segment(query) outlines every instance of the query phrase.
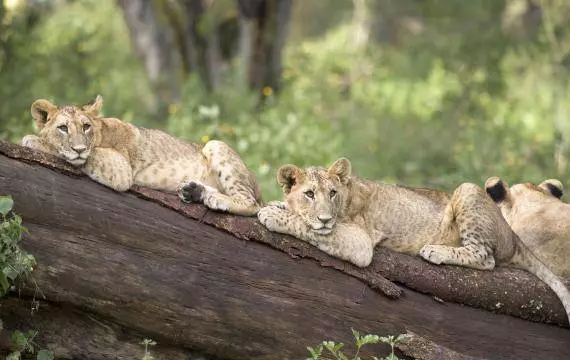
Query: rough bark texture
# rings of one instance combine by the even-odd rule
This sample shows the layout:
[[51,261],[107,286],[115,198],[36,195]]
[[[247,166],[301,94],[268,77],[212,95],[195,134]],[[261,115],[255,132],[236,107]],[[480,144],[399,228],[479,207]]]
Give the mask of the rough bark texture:
[[[364,270],[325,255],[315,248],[294,238],[268,232],[253,218],[238,217],[212,212],[199,205],[181,204],[176,196],[140,188],[121,194],[97,184],[55,158],[0,141],[0,194],[11,194],[30,234],[24,241],[24,248],[36,256],[38,263],[34,278],[46,300],[64,311],[85,311],[130,333],[141,333],[167,347],[192,348],[223,359],[299,359],[307,357],[305,346],[314,345],[325,339],[335,339],[350,345],[350,329],[383,335],[410,332],[413,337],[401,350],[417,359],[529,359],[533,358],[566,359],[570,350],[570,330],[553,324],[568,326],[562,306],[553,293],[537,279],[524,271],[502,268],[488,272],[448,266],[435,266],[413,257],[377,248],[373,264]],[[403,292],[384,278],[408,286]],[[32,296],[34,288],[24,290],[24,295]]]
[[[116,359],[121,360],[142,359],[146,348],[141,343],[145,338],[144,334],[127,330],[114,323],[105,320],[94,315],[79,311],[72,306],[60,305],[42,301],[39,309],[32,311],[36,304],[32,301],[12,297],[1,301],[2,319],[5,324],[10,324],[12,329],[18,329],[25,331],[32,329],[38,332],[35,342],[41,344],[43,348],[52,350],[57,359],[78,359],[101,360]],[[159,344],[149,347],[151,353],[155,360],[173,360],[204,359],[189,350],[179,347],[167,346]],[[7,348],[11,345],[9,339],[3,339]],[[2,356],[2,343],[0,339],[0,359]]]

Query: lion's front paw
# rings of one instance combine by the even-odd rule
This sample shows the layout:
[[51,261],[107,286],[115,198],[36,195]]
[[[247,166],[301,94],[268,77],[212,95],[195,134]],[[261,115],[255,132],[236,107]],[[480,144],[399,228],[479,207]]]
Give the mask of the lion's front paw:
[[34,149],[40,149],[41,145],[39,137],[35,135],[27,135],[22,138],[21,144],[22,146]]
[[271,231],[280,232],[285,224],[285,216],[287,213],[287,211],[279,207],[280,206],[270,205],[271,206],[266,206],[260,209],[258,213],[258,219],[265,227]]
[[429,245],[429,244],[423,246],[419,253],[422,258],[430,262],[438,265],[442,264],[445,260],[445,255],[441,250],[441,248],[437,245]]

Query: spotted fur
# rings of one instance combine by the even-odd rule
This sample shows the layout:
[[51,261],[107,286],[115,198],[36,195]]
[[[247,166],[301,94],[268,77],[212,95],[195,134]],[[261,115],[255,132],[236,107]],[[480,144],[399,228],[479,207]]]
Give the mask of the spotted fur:
[[[491,270],[498,264],[512,264],[532,272],[548,284],[558,294],[570,317],[570,293],[554,274],[532,254],[513,232],[493,202],[481,187],[468,183],[461,184],[449,198],[445,193],[427,189],[414,189],[401,186],[370,182],[351,175],[350,162],[346,159],[339,159],[330,168],[312,167],[303,170],[293,165],[285,165],[278,172],[278,181],[284,189],[285,202],[270,204],[259,211],[258,218],[269,230],[289,234],[308,242],[331,255],[349,261],[358,266],[368,266],[372,260],[374,246],[378,244],[399,252],[420,256],[426,260],[436,264],[458,265],[483,270]],[[319,220],[325,214],[328,221]]]
[[105,118],[98,115],[103,101],[100,95],[95,100],[81,107],[68,105],[57,106],[42,98],[32,103],[31,112],[39,131],[39,135],[27,135],[22,140],[22,145],[54,154],[79,167],[94,180],[118,191],[126,191],[134,184],[173,193],[178,192],[182,200],[201,202],[212,209],[248,216],[256,214],[261,204],[261,198],[258,186],[253,174],[233,149],[221,141],[209,141],[204,147],[177,139],[162,131],[138,127],[114,118]]

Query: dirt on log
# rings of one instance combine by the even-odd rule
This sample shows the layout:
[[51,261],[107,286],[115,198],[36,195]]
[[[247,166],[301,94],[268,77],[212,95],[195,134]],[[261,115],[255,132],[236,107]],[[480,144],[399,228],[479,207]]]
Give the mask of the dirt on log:
[[420,259],[378,248],[371,266],[361,269],[327,255],[306,243],[291,237],[268,232],[255,218],[238,217],[210,211],[200,205],[182,204],[176,196],[138,187],[126,193],[118,193],[94,182],[57,158],[0,141],[0,194],[11,194],[15,201],[15,211],[21,215],[28,230],[23,247],[35,256],[38,264],[33,276],[37,287],[25,288],[22,294],[76,312],[91,314],[129,332],[151,337],[167,348],[194,349],[221,359],[303,359],[308,355],[305,347],[329,338],[351,344],[350,328],[380,335],[407,333],[414,335],[400,350],[416,359],[567,359],[570,352],[570,333],[561,303],[547,287],[532,275],[516,269],[499,268],[494,271],[482,271],[450,266],[435,266]]

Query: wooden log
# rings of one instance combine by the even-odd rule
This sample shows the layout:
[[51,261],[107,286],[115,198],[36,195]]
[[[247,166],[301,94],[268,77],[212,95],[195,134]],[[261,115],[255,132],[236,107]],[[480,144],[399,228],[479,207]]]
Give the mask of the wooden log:
[[[47,300],[90,312],[124,328],[143,333],[158,340],[160,344],[190,348],[224,359],[300,359],[307,356],[306,346],[330,339],[351,343],[350,329],[382,335],[412,332],[417,345],[402,346],[403,351],[416,358],[432,359],[438,352],[450,359],[463,358],[515,359],[532,358],[566,359],[570,351],[570,331],[560,326],[567,324],[561,304],[552,292],[540,281],[524,271],[502,268],[489,272],[449,266],[435,266],[417,258],[377,248],[372,266],[361,269],[328,256],[312,246],[291,237],[268,232],[255,218],[238,217],[209,211],[202,206],[182,204],[175,196],[137,187],[126,193],[118,193],[92,181],[55,158],[0,141],[0,194],[11,194],[30,234],[24,241],[24,248],[37,257],[38,265],[34,273],[35,280]],[[384,278],[408,286],[403,292]]]

